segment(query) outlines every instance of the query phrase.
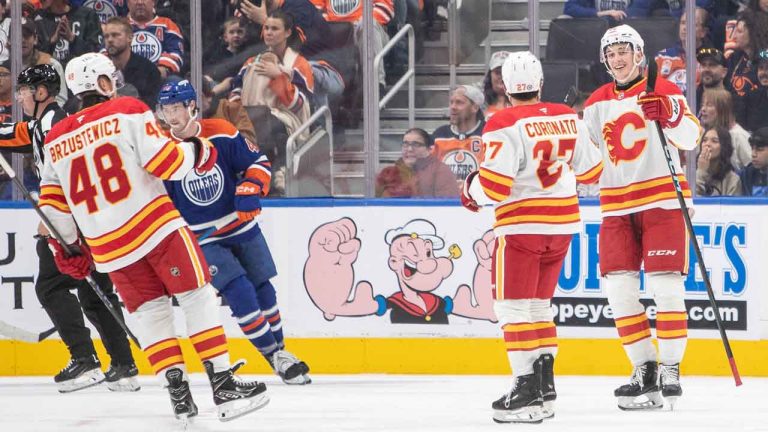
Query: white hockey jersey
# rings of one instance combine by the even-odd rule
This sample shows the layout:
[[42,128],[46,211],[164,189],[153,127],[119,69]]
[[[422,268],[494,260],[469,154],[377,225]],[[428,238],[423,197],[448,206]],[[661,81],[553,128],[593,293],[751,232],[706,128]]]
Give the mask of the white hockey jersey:
[[602,169],[602,163],[599,151],[590,141],[586,126],[570,108],[562,104],[540,103],[504,109],[494,114],[488,122],[483,132],[483,160],[478,174],[469,186],[469,194],[480,204],[494,203],[495,212],[494,232],[497,236],[513,234],[572,234],[582,229],[576,187],[576,182],[593,183],[599,179]]
[[145,256],[168,235],[186,224],[166,193],[162,179],[181,180],[193,166],[196,155],[192,144],[170,140],[161,133],[152,113],[144,103],[132,97],[121,97],[85,109],[57,123],[47,135],[44,150],[46,154],[41,181],[40,207],[68,243],[75,242],[79,228],[91,250],[97,270],[108,272],[127,266]]
[[[637,103],[638,95],[645,90],[647,80],[643,79],[625,91],[618,91],[613,83],[606,84],[595,91],[585,103],[584,116],[592,140],[599,145],[604,160],[604,169],[600,181],[600,203],[603,216],[619,216],[653,208],[674,209],[679,207],[668,166],[655,124],[645,120],[641,108]],[[657,78],[656,93],[672,96],[677,100],[683,112],[678,123],[669,128],[662,129],[667,141],[671,146],[670,153],[688,205],[692,206],[690,189],[681,168],[679,156],[675,147],[686,151],[696,148],[701,132],[699,122],[689,109],[678,87],[663,78]]]

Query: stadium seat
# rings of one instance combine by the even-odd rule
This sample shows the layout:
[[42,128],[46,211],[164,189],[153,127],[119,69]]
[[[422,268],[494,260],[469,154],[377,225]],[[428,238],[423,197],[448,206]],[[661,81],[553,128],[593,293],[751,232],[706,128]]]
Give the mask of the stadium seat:
[[542,101],[549,102],[563,103],[566,95],[571,86],[579,87],[579,65],[573,61],[563,60],[542,60],[542,66],[544,77],[544,82],[542,90]]
[[608,22],[600,18],[583,18],[573,19],[568,18],[552,20],[549,29],[546,51],[546,60],[574,60],[585,63],[592,63],[599,62],[599,55],[600,39],[608,28]]
[[650,18],[631,18],[626,20],[625,23],[636,29],[643,39],[645,46],[644,50],[648,59],[653,59],[660,50],[673,46],[679,42],[679,38],[677,29],[678,24],[676,19],[672,17],[654,17]]

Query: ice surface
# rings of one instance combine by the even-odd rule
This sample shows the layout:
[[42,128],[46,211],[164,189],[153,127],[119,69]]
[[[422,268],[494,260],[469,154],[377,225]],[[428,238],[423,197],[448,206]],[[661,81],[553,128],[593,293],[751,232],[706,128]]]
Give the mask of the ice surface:
[[[675,411],[621,412],[616,405],[611,391],[627,379],[620,377],[557,377],[558,398],[555,418],[540,425],[500,425],[492,422],[490,404],[508,389],[510,378],[505,376],[461,376],[313,375],[313,384],[302,387],[288,387],[272,376],[258,377],[267,381],[272,401],[264,409],[228,423],[221,423],[216,419],[209,386],[204,375],[195,373],[192,377],[192,390],[201,412],[188,431],[374,431],[465,432],[519,430],[543,432],[587,431],[591,432],[768,431],[768,379],[745,377],[743,387],[736,388],[729,377],[682,377],[684,396],[678,401]],[[111,393],[104,385],[64,395],[58,393],[51,377],[0,378],[0,432],[32,431],[144,431],[157,432],[182,430],[172,416],[167,393],[154,378],[141,376],[142,389],[136,393]]]

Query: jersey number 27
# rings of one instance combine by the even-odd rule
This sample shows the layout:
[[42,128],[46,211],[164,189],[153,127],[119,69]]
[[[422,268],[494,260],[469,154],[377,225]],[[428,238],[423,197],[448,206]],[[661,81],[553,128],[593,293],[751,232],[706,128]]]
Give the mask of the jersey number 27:
[[[571,162],[576,143],[576,139],[571,138],[567,139],[563,138],[558,140],[556,144],[549,140],[537,141],[533,148],[533,156],[539,163],[536,174],[541,183],[542,187],[546,189],[556,184],[562,173],[563,165],[554,166],[558,159],[568,157],[567,163]],[[553,153],[556,153],[556,158],[553,158]]]

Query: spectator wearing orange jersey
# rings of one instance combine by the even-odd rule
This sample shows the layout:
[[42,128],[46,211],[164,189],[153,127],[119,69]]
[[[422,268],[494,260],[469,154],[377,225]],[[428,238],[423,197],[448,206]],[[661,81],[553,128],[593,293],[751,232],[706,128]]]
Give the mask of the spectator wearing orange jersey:
[[482,132],[485,125],[481,109],[484,101],[483,93],[476,87],[469,85],[460,85],[454,89],[450,96],[449,107],[449,113],[450,123],[439,127],[433,133],[434,142],[433,153],[437,158],[448,166],[453,172],[459,185],[463,184],[464,179],[472,172],[478,170],[482,156]]
[[[362,50],[362,17],[363,5],[361,0],[310,0],[322,13],[327,22],[348,22],[354,24],[355,28],[355,41],[360,51],[360,58],[363,59]],[[380,52],[385,44],[390,40],[385,28],[394,16],[394,5],[392,0],[373,0],[373,15],[377,24],[378,25],[374,25],[373,40],[373,46],[374,56]],[[386,76],[383,61],[378,69],[378,80],[381,85],[385,85],[385,78]]]

